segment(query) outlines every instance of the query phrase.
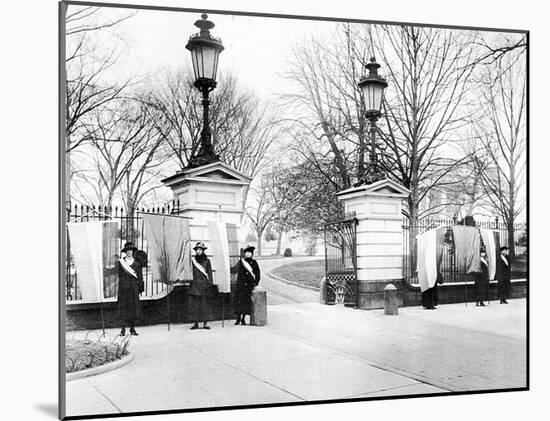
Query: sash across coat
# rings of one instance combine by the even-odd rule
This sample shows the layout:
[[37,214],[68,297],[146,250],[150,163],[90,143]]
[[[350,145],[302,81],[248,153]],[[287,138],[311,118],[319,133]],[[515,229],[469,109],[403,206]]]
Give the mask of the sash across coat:
[[137,260],[134,259],[134,261],[130,266],[135,272],[136,276],[132,275],[125,270],[120,262],[117,263],[118,267],[118,276],[119,280],[118,293],[118,302],[121,319],[127,321],[134,321],[140,317],[141,313],[141,309],[139,297],[140,291],[140,287],[143,283],[142,267]]
[[[240,259],[236,266],[232,270],[233,273],[237,272],[237,280],[235,296],[235,314],[251,314],[252,303],[251,300],[251,295],[254,288],[260,281],[261,275],[259,266],[256,260],[252,259]],[[245,260],[252,270],[252,273],[248,270],[241,260]]]
[[496,278],[498,282],[497,287],[497,294],[499,299],[503,299],[510,298],[511,290],[511,276],[510,263],[509,258],[505,262],[501,255],[499,256],[497,262]]
[[[193,279],[190,290],[190,295],[197,296],[204,296],[208,295],[210,286],[213,284],[212,268],[210,260],[208,258],[204,258],[202,262],[193,257],[194,260],[192,265],[193,267]],[[195,262],[202,266],[203,272],[195,266]]]

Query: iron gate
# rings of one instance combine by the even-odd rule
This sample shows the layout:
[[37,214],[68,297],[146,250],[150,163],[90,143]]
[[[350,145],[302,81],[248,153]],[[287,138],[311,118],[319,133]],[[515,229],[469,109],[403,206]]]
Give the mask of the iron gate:
[[358,307],[357,258],[357,220],[354,214],[349,214],[343,219],[325,224],[324,230],[325,250],[325,283],[327,304],[343,304],[347,306]]

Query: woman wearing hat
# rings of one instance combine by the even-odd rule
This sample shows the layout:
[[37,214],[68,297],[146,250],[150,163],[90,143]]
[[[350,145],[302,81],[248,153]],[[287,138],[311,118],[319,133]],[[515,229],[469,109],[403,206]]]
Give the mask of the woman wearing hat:
[[207,321],[210,317],[210,311],[206,299],[210,287],[213,283],[212,270],[211,263],[205,253],[206,247],[203,242],[198,242],[194,248],[195,254],[192,258],[193,272],[193,280],[191,284],[190,295],[190,309],[194,324],[190,329],[199,329],[198,323],[203,322],[203,329],[211,329],[207,325]]
[[476,306],[485,306],[484,301],[489,301],[489,263],[486,252],[483,248],[480,253],[480,272],[476,274],[475,278],[475,282],[474,293],[476,301]]
[[126,333],[125,327],[129,326],[131,335],[138,335],[135,329],[135,321],[139,319],[141,310],[140,305],[139,295],[143,290],[143,283],[142,266],[134,256],[137,249],[131,242],[127,242],[121,252],[122,257],[118,261],[118,276],[119,280],[118,293],[118,302],[122,327],[120,335],[124,336]]
[[249,246],[244,249],[244,255],[239,261],[235,267],[233,272],[237,272],[237,281],[235,297],[235,303],[236,325],[241,324],[246,326],[245,315],[250,315],[252,306],[251,296],[254,288],[260,282],[260,269],[258,263],[253,257],[255,247]]
[[505,300],[510,297],[511,283],[511,275],[510,264],[508,258],[508,252],[509,248],[505,246],[500,247],[501,256],[497,260],[497,268],[495,277],[498,281],[497,286],[497,295],[500,300],[500,304],[507,304],[509,303]]

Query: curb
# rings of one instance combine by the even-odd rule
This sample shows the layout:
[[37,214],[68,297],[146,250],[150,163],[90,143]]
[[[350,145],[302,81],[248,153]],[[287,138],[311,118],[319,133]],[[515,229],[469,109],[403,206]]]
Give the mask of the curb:
[[268,272],[268,277],[276,281],[282,282],[296,287],[313,291],[319,292],[321,288],[317,287],[313,287],[308,285],[305,285],[291,281],[273,274],[272,272]]
[[135,356],[132,352],[123,358],[103,365],[75,372],[70,373],[66,373],[66,382],[100,374],[120,368],[130,363],[134,360]]

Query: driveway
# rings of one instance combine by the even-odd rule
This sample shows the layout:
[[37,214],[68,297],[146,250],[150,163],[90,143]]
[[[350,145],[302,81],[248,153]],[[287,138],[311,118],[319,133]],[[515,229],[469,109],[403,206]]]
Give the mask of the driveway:
[[270,278],[267,274],[277,267],[293,263],[298,265],[302,262],[322,259],[318,256],[309,256],[305,257],[295,257],[267,259],[258,260],[262,273],[261,285],[267,290],[267,295],[268,305],[275,305],[295,303],[319,303],[319,293],[312,290],[298,287]]

